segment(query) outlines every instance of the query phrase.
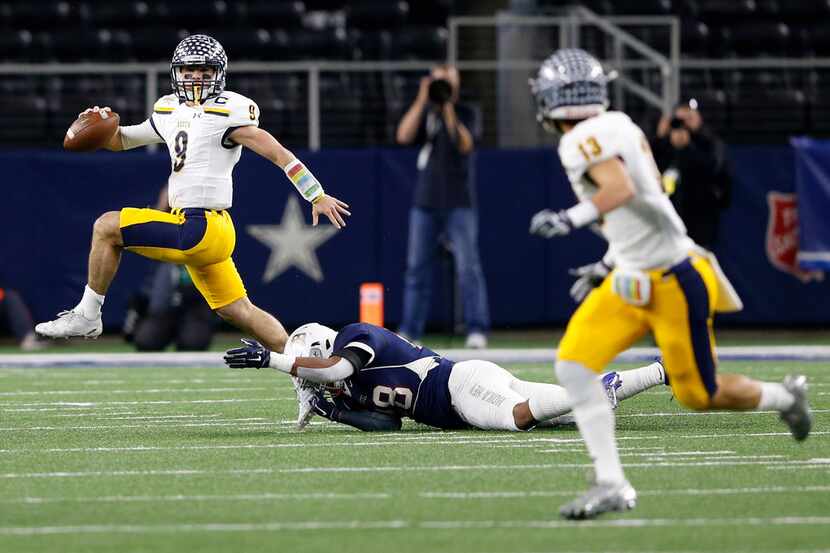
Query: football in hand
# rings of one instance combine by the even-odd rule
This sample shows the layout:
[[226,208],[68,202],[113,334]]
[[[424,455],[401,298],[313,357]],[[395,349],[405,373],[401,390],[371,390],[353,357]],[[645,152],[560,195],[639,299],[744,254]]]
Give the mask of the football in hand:
[[117,113],[107,110],[93,111],[89,110],[80,114],[67,131],[63,144],[65,149],[74,152],[91,152],[106,146],[118,128],[120,119]]

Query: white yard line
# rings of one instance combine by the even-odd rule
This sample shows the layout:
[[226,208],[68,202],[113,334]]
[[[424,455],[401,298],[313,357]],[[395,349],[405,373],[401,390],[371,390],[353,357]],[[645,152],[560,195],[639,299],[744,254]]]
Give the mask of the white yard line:
[[[76,426],[58,426],[14,427],[10,427],[0,428],[0,432],[33,431],[51,431],[84,430],[96,431],[105,430],[120,429],[147,428],[147,423],[143,424],[96,425]],[[213,422],[189,423],[171,423],[162,425],[164,429],[173,428],[190,428],[222,426],[240,428],[254,426],[274,427],[272,422],[229,422],[211,421]],[[275,435],[281,434],[278,432],[271,433]]]
[[372,500],[389,499],[392,495],[384,493],[257,493],[259,494],[207,495],[163,495],[129,496],[55,497],[24,497],[16,499],[1,499],[0,503],[7,504],[24,504],[33,505],[57,503],[90,503],[157,502],[187,502],[204,501],[208,502],[223,501],[311,501],[318,500],[329,501],[352,500]]
[[[126,414],[129,416],[102,416],[102,414],[97,415],[100,419],[108,421],[113,420],[129,420],[133,421],[144,420],[150,420],[162,422],[171,419],[209,419],[222,416],[215,412],[214,414],[192,414],[170,415],[152,415]],[[268,419],[259,418],[255,420],[266,420]]]
[[[57,448],[14,448],[0,449],[0,454],[89,453],[132,453],[166,451],[240,450],[260,449],[315,448],[384,447],[392,445],[409,446],[434,446],[438,445],[473,446],[500,444],[504,440],[472,439],[465,440],[439,441],[432,440],[420,441],[397,441],[393,440],[333,442],[308,443],[304,442],[292,443],[248,444],[212,444],[161,446],[142,445],[95,447]],[[773,459],[785,457],[782,455],[736,455],[734,451],[725,450],[713,451],[695,451],[661,452],[650,451],[632,452],[623,448],[620,457],[644,457],[649,461],[662,462],[701,461],[714,460]],[[585,453],[584,448],[539,449],[543,453]],[[259,418],[245,419],[215,420],[216,423],[233,422],[259,421]],[[214,425],[214,420],[203,425]],[[176,426],[188,426],[188,423]]]
[[752,517],[742,518],[692,518],[670,519],[666,518],[644,519],[622,519],[578,521],[550,520],[513,520],[449,521],[426,521],[420,524],[419,528],[432,529],[556,529],[577,527],[582,528],[637,528],[687,526],[695,527],[718,526],[778,526],[801,525],[825,525],[830,524],[830,517],[774,517],[770,518]]
[[183,393],[217,393],[247,391],[272,391],[271,387],[231,387],[197,388],[172,388],[130,389],[78,390],[52,390],[0,392],[0,397],[36,396],[39,395],[70,395],[111,394],[115,395],[124,394],[149,394],[168,393],[172,394]]
[[[45,448],[41,449],[31,448],[0,449],[0,454],[62,453],[125,453],[159,451],[178,451],[271,449],[296,448],[319,448],[378,447],[387,447],[391,445],[410,446],[461,445],[488,445],[502,443],[501,439],[469,439],[467,440],[437,441],[433,440],[421,441],[396,441],[392,440],[372,441],[331,442],[307,443],[303,442],[293,443],[251,444],[214,444],[170,446],[147,446],[143,445],[100,447],[57,448]],[[558,452],[576,452],[583,453],[585,449],[575,449],[571,450],[550,450]],[[658,455],[653,453],[638,455]],[[188,423],[176,426],[189,426]],[[243,421],[248,419],[238,419]],[[208,423],[204,426],[213,424]]]
[[272,397],[268,398],[236,398],[214,399],[190,400],[171,400],[117,401],[85,402],[87,401],[65,402],[20,403],[4,403],[12,408],[1,408],[6,412],[35,411],[38,409],[24,409],[28,408],[54,407],[73,408],[85,408],[115,405],[115,406],[136,405],[164,405],[187,404],[212,404],[235,403],[265,402],[282,401],[296,401],[296,397],[277,398]]
[[[395,498],[393,494],[383,493],[257,493],[224,495],[220,494],[196,495],[130,495],[75,497],[25,497],[0,500],[1,504],[19,504],[34,505],[60,503],[121,503],[138,502],[147,503],[215,501],[342,501],[376,499],[383,500]],[[769,487],[741,488],[637,490],[639,496],[660,496],[667,495],[690,496],[711,496],[780,493],[817,493],[830,492],[830,486],[773,486]],[[568,497],[578,494],[580,490],[553,490],[549,491],[500,491],[478,492],[419,492],[419,497],[429,499],[474,500],[483,499],[510,499]]]
[[[686,489],[636,490],[639,496],[660,496],[664,495],[697,496],[737,495],[752,494],[779,493],[801,493],[830,492],[830,486],[771,486],[771,487],[696,489]],[[578,494],[581,490],[568,491],[555,490],[551,491],[501,491],[479,492],[422,492],[418,495],[423,498],[434,499],[451,499],[464,500],[487,499],[511,499],[520,498],[572,496]]]
[[[777,415],[779,411],[766,410],[764,411],[720,411],[698,412],[687,411],[677,412],[650,412],[627,414],[616,414],[616,418],[641,418],[677,416],[713,416],[736,415],[746,415],[773,414]],[[830,409],[812,409],[812,413],[829,413]],[[829,393],[824,395],[830,395]]]
[[793,516],[768,518],[754,517],[732,518],[686,518],[620,519],[585,521],[539,520],[466,520],[418,521],[397,520],[375,521],[303,521],[291,522],[285,521],[254,523],[202,523],[130,525],[116,524],[61,526],[0,527],[0,535],[29,536],[63,534],[145,534],[191,532],[261,532],[339,530],[396,529],[527,529],[620,528],[704,527],[715,526],[810,526],[830,524],[830,517],[800,517]]
[[216,523],[149,525],[91,525],[69,526],[15,527],[0,527],[0,535],[29,536],[63,534],[108,534],[112,533],[125,534],[175,533],[184,532],[242,532],[259,531],[274,532],[281,531],[336,530],[396,529],[409,527],[408,521],[368,521],[316,522],[312,521],[259,523]]
[[[460,471],[469,472],[499,470],[545,470],[581,468],[593,467],[591,463],[558,463],[552,464],[469,465],[391,466],[361,466],[274,468],[269,467],[261,468],[218,470],[190,469],[126,470],[112,471],[74,471],[50,472],[0,473],[0,479],[113,477],[124,476],[188,476],[221,475],[274,474],[308,474],[398,472],[402,474],[418,472],[447,472]],[[625,468],[648,468],[652,470],[659,467],[674,468],[679,467],[763,465],[786,465],[795,468],[799,466],[823,465],[830,469],[830,459],[811,459],[809,460],[703,462],[681,463],[623,463]]]
[[825,470],[830,472],[830,464],[822,462],[821,463],[800,465],[795,467],[791,467],[786,465],[778,466],[771,466],[765,467],[769,470],[791,470],[818,469]]

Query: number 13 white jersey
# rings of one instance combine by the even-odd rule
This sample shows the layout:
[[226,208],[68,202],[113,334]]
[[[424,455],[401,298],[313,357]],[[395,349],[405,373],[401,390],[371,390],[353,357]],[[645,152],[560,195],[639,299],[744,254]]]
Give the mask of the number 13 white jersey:
[[232,172],[241,155],[241,146],[233,144],[228,138],[229,133],[241,126],[259,126],[259,109],[255,102],[237,93],[226,91],[198,106],[188,106],[172,94],[161,97],[155,104],[150,120],[154,129],[167,145],[171,159],[172,171],[168,182],[169,203],[172,208],[185,208],[196,207],[221,210],[231,207],[233,192]]
[[586,173],[590,166],[598,162],[613,158],[621,159],[634,184],[635,195],[629,202],[605,214],[602,220],[602,232],[609,244],[609,252],[619,268],[643,270],[674,265],[688,255],[693,243],[687,236],[685,227],[662,187],[661,177],[644,133],[625,113],[611,111],[582,121],[561,138],[558,149],[560,159],[575,192],[581,202],[590,198],[599,190]]

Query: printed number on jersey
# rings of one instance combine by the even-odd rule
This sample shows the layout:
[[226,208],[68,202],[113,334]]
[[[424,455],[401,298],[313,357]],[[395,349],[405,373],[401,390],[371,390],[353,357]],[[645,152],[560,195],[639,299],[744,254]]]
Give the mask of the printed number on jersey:
[[188,142],[188,136],[187,132],[182,130],[177,133],[175,137],[175,157],[173,169],[174,172],[179,172],[183,167],[185,162]]
[[393,408],[401,409],[408,412],[412,406],[413,400],[413,394],[410,389],[402,387],[393,388],[385,386],[377,386],[373,389],[372,398],[375,405],[380,408]]
[[579,150],[585,159],[585,160],[590,162],[591,160],[596,158],[602,154],[602,148],[594,136],[588,138],[583,142],[578,145]]

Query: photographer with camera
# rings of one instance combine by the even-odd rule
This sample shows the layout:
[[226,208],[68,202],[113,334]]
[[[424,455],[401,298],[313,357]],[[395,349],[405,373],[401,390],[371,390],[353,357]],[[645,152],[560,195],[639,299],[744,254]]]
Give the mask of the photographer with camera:
[[688,235],[698,244],[711,250],[716,240],[720,211],[729,206],[731,184],[724,143],[703,122],[696,99],[691,99],[676,107],[671,116],[663,116],[658,124],[656,137],[651,141],[654,157],[663,176],[663,186],[687,228]]
[[486,348],[490,321],[486,287],[478,250],[478,223],[474,193],[473,153],[476,140],[481,132],[478,113],[470,107],[459,102],[460,77],[455,67],[443,65],[432,69],[431,76],[422,78],[417,96],[399,124],[396,135],[397,142],[402,145],[419,144],[421,148],[417,162],[418,176],[413,207],[410,212],[408,250],[402,323],[399,330],[403,336],[417,341],[423,334],[431,298],[433,269],[442,236],[448,241],[455,261],[457,277],[463,304],[467,335],[466,347]]

